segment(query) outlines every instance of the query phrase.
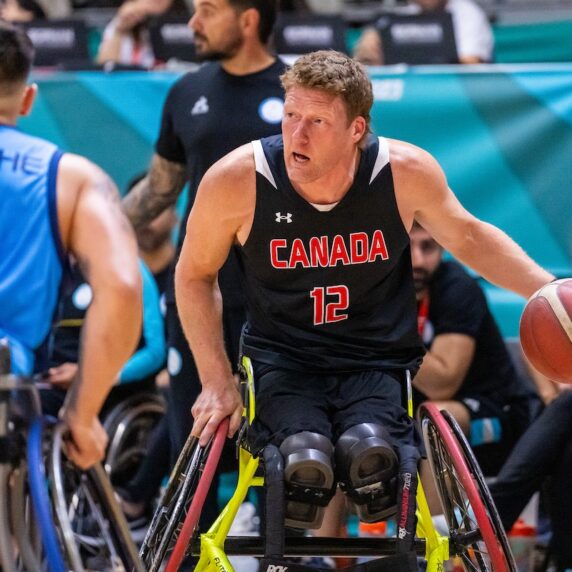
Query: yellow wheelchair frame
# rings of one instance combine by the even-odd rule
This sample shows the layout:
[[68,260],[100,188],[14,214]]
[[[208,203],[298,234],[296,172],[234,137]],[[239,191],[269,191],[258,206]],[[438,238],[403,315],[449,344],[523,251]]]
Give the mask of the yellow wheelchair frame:
[[[430,445],[428,455],[449,527],[449,535],[443,535],[435,527],[419,476],[416,497],[416,527],[415,550],[418,556],[424,557],[427,563],[426,572],[443,572],[445,563],[454,555],[458,555],[467,570],[477,570],[501,572],[516,572],[516,568],[499,518],[477,463],[459,427],[447,412],[439,412],[433,404],[422,405],[421,424],[426,442]],[[239,549],[228,534],[239,509],[251,487],[264,487],[265,477],[257,475],[260,459],[249,452],[243,445],[243,430],[253,422],[255,415],[255,398],[253,368],[249,358],[242,357],[243,374],[241,382],[245,399],[243,427],[238,440],[238,483],[230,500],[207,532],[200,534],[199,539],[190,539],[190,547],[185,547],[186,551],[198,556],[195,572],[234,572],[228,555],[236,554],[262,556],[259,549]],[[306,545],[295,554],[288,552],[285,557],[311,555],[311,542],[322,542],[322,556],[324,546],[323,541],[336,540],[336,551],[330,556],[375,556],[395,554],[396,539],[326,539],[308,538]],[[410,375],[407,375],[407,413],[413,417]],[[150,530],[142,549],[142,555],[145,562],[146,544],[152,543],[154,531]],[[353,548],[344,553],[343,543],[353,541]],[[167,571],[176,570],[178,566],[168,562]],[[175,480],[176,475],[172,475],[169,484]],[[174,539],[168,537],[171,547]]]

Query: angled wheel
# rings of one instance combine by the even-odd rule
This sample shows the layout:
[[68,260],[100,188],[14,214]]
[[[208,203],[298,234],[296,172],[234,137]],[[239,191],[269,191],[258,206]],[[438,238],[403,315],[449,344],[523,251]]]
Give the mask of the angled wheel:
[[[172,552],[176,545],[188,513],[191,509],[193,515],[197,514],[195,525],[198,520],[204,499],[199,503],[194,501],[197,491],[203,489],[205,485],[200,485],[204,470],[206,465],[217,464],[220,457],[220,451],[210,460],[214,439],[205,447],[200,447],[196,437],[189,436],[172,472],[165,490],[160,500],[148,530],[140,551],[140,555],[148,572],[158,572],[167,555]],[[224,430],[223,442],[227,429],[221,429],[222,423],[217,432],[217,436]],[[228,428],[228,420],[224,426]],[[194,526],[191,535],[194,531]]]
[[421,426],[429,460],[446,520],[449,528],[451,553],[457,553],[467,571],[516,572],[516,567],[509,548],[505,533],[485,483],[483,475],[461,430],[451,415],[446,412],[441,413],[434,404],[426,403],[421,406]]
[[132,396],[118,405],[107,415],[103,424],[109,438],[105,461],[105,468],[114,486],[122,486],[129,482],[136,473],[143,459],[147,453],[149,437],[165,413],[165,404],[159,395],[147,392]]
[[49,472],[50,490],[60,537],[65,549],[67,564],[76,572],[87,570],[131,570],[142,571],[143,568],[131,538],[125,518],[115,500],[109,479],[101,466],[97,465],[86,472],[81,471],[66,458],[62,451],[64,427],[58,426],[54,428],[49,456]]

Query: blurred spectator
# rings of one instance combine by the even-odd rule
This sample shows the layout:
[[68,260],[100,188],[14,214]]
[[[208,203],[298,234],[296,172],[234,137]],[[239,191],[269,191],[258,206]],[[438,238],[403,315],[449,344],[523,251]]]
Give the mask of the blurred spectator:
[[125,65],[140,66],[144,68],[152,68],[156,62],[149,36],[148,23],[151,17],[162,15],[169,10],[183,11],[188,14],[185,4],[179,0],[124,0],[116,15],[104,30],[103,37],[96,58],[97,63],[102,64],[110,62]]
[[114,17],[104,30],[103,37],[96,58],[97,63],[102,64],[110,62],[126,65],[136,65],[145,68],[153,67],[155,59],[150,41],[147,23],[149,18],[154,13],[149,10],[148,2],[144,0],[125,0]]
[[483,293],[477,282],[455,261],[443,260],[443,249],[423,227],[415,221],[410,234],[410,242],[414,281],[418,306],[418,326],[426,351],[421,367],[413,380],[413,394],[415,406],[428,399],[453,415],[469,439],[484,475],[491,476],[496,475],[518,439],[532,421],[532,415],[538,408],[538,397],[518,375]]
[[10,22],[18,23],[21,22],[29,22],[33,20],[46,18],[46,14],[40,5],[34,0],[4,0],[4,3],[0,5],[0,18]]
[[[459,61],[463,64],[471,64],[488,62],[492,61],[494,42],[491,26],[485,13],[473,0],[414,0],[404,13],[410,14],[429,13],[443,11],[451,12]],[[371,27],[365,29],[354,50],[354,57],[360,62],[370,65],[383,65],[384,61],[382,44],[380,36],[375,28]]]
[[69,18],[72,13],[72,7],[71,0],[37,0],[38,4],[42,7],[48,19],[58,19]]

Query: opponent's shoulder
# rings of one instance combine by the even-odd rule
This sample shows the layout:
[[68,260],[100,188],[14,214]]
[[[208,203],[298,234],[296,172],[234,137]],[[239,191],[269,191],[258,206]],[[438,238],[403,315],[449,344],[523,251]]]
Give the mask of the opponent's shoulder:
[[71,193],[80,192],[85,186],[96,185],[105,180],[109,180],[109,176],[99,167],[94,163],[82,156],[70,153],[64,153],[60,159],[58,173],[58,191],[61,187],[66,191]]

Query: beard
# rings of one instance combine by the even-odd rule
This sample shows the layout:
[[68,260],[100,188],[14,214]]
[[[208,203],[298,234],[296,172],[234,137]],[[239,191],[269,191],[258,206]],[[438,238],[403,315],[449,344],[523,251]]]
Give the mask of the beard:
[[419,268],[413,268],[413,274],[414,286],[416,294],[419,294],[423,292],[428,289],[431,279],[431,275],[427,270]]
[[203,49],[198,46],[195,46],[196,57],[200,61],[219,61],[229,59],[235,55],[242,46],[244,41],[238,31],[235,31],[225,40],[223,44],[215,47],[210,47],[206,38],[207,37],[195,33],[195,40],[197,39],[202,40]]

